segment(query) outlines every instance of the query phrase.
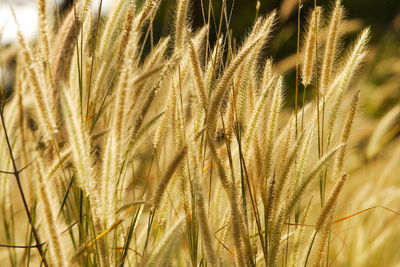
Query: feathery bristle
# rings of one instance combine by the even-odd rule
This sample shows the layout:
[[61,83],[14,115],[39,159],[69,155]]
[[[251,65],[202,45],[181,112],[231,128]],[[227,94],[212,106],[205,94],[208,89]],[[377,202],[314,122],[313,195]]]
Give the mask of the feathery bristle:
[[336,203],[339,195],[348,177],[348,175],[347,174],[343,174],[339,180],[336,183],[330,195],[321,212],[318,219],[315,227],[316,231],[320,231],[327,219],[330,215],[329,214],[333,212]]
[[331,80],[333,73],[333,66],[335,59],[339,36],[340,32],[339,31],[340,24],[344,13],[343,8],[341,5],[340,0],[337,0],[330,21],[328,33],[328,37],[323,58],[322,66],[321,70],[322,70],[321,74],[320,87],[325,95],[331,82]]
[[151,202],[154,209],[158,209],[159,207],[164,193],[172,176],[176,170],[179,165],[186,155],[187,151],[187,147],[185,145],[176,155],[169,164],[160,180],[160,182],[156,190],[153,194],[152,200]]
[[318,35],[320,25],[321,7],[317,7],[313,10],[309,24],[308,31],[306,36],[303,50],[303,60],[301,72],[302,76],[302,82],[304,86],[308,86],[311,82],[313,76],[313,72],[315,64],[316,47],[317,39],[317,33]]

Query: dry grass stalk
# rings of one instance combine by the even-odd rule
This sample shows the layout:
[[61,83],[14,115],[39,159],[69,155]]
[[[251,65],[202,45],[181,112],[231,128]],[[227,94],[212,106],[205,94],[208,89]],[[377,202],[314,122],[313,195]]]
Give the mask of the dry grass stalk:
[[170,180],[172,176],[178,167],[179,165],[186,155],[187,151],[187,147],[185,145],[176,155],[173,159],[169,164],[165,172],[162,177],[161,176],[160,182],[156,190],[153,194],[151,202],[153,207],[155,210],[159,208],[162,198]]
[[312,12],[307,33],[305,40],[303,56],[303,61],[301,73],[302,75],[302,82],[305,87],[310,84],[313,77],[313,71],[315,64],[316,47],[317,33],[319,32],[320,22],[321,11],[321,7],[316,7]]
[[330,84],[333,73],[333,65],[335,60],[336,52],[338,46],[338,42],[340,33],[339,28],[343,15],[344,11],[340,0],[336,0],[335,7],[332,13],[328,33],[328,37],[323,58],[322,66],[321,70],[322,70],[321,74],[320,87],[325,95]]
[[320,214],[317,222],[315,228],[317,232],[321,230],[324,225],[324,224],[329,217],[331,213],[333,213],[338,197],[348,177],[348,175],[347,174],[343,174],[339,180],[338,180],[331,193]]
[[52,263],[56,266],[62,267],[66,265],[67,261],[67,257],[64,250],[65,243],[62,243],[62,240],[59,234],[61,232],[61,228],[59,223],[57,219],[58,208],[52,200],[54,198],[51,193],[55,189],[51,187],[50,179],[51,181],[52,177],[52,170],[46,174],[45,167],[39,155],[37,155],[37,169],[39,174],[38,176],[39,180],[38,193],[40,199],[42,203],[42,206],[44,218],[44,225],[47,232],[47,236],[49,237],[49,245],[48,250],[51,256]]

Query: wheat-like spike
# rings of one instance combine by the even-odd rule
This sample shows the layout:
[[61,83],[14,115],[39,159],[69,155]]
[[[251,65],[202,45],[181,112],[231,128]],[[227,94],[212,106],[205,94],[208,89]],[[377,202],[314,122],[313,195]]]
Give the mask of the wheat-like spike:
[[318,245],[317,252],[316,257],[315,255],[314,267],[320,267],[325,266],[324,263],[325,258],[326,260],[327,244],[330,230],[330,226],[332,221],[332,214],[330,214],[329,217],[329,223],[328,223],[322,228],[320,232]]
[[[294,241],[293,249],[292,249],[290,265],[289,266],[293,267],[297,267],[298,262],[302,262],[300,258],[301,239],[303,238],[306,226],[301,226],[297,228],[296,235]],[[301,221],[301,225],[305,225],[307,222],[310,213],[312,201],[312,197],[311,197],[306,207],[302,213],[304,214],[303,217]]]
[[256,93],[266,92],[264,93],[266,93],[270,91],[270,86],[271,86],[273,81],[276,77],[276,76],[273,71],[273,63],[272,59],[267,59],[265,62],[261,80],[260,89],[262,90]]
[[[115,34],[120,31],[119,23],[121,18],[123,17],[123,13],[126,1],[122,0],[123,1],[117,1],[114,5],[109,15],[105,26],[102,31],[102,35],[99,42],[99,47],[97,51],[98,57],[103,59],[109,58],[109,55],[112,56],[111,52],[115,46],[117,42],[116,42],[111,39],[115,38]],[[124,34],[126,29],[121,32]],[[129,35],[126,35],[127,39]]]
[[18,29],[17,34],[18,42],[22,50],[22,55],[26,65],[26,71],[33,88],[32,89],[36,100],[35,104],[36,110],[39,116],[39,121],[42,127],[43,133],[46,141],[50,141],[57,132],[58,130],[54,114],[51,107],[53,101],[49,98],[49,94],[42,84],[40,83],[40,79],[38,74],[34,67],[35,65],[32,55],[20,30],[20,27],[17,20],[14,8],[11,6],[13,17]]
[[[348,143],[348,141],[352,126],[357,107],[359,99],[359,95],[360,91],[357,91],[357,92],[353,98],[352,103],[351,101],[350,109],[347,114],[342,134],[340,138],[340,142],[343,143]],[[334,167],[334,173],[333,177],[336,179],[340,174],[342,171],[344,160],[345,153],[346,149],[345,145],[338,153],[335,160]]]
[[217,168],[219,179],[227,195],[230,205],[231,211],[231,216],[233,231],[232,233],[233,235],[235,247],[237,251],[235,259],[236,259],[237,263],[244,264],[244,260],[245,256],[241,240],[241,230],[240,224],[242,219],[238,217],[240,213],[235,193],[235,189],[233,185],[229,180],[227,172],[225,169],[223,162],[220,156],[216,151],[215,142],[211,136],[208,137],[209,142],[210,150]]
[[318,218],[315,228],[317,232],[321,230],[326,220],[330,215],[328,214],[333,214],[336,203],[339,195],[348,177],[348,174],[343,174],[339,180],[336,183],[330,195],[321,212]]
[[304,86],[308,86],[311,82],[313,75],[313,71],[315,63],[316,49],[316,44],[317,34],[319,30],[321,11],[321,7],[317,6],[313,11],[311,15],[311,18],[309,22],[308,31],[306,35],[305,42],[303,50],[304,50],[303,55],[303,62],[301,71],[302,77],[302,82]]
[[347,58],[341,72],[337,76],[334,81],[329,88],[326,100],[328,103],[332,97],[335,92],[341,92],[345,90],[348,86],[355,72],[358,68],[360,64],[366,56],[366,50],[370,35],[370,28],[365,28],[359,35],[354,45],[349,50]]
[[[273,11],[262,18],[261,21],[260,27],[255,26],[252,33],[251,32],[249,38],[253,38],[252,34],[257,32],[259,32],[263,33],[265,37],[262,41],[258,43],[254,49],[254,51],[252,54],[251,61],[249,69],[249,71],[256,73],[258,68],[259,60],[262,56],[262,51],[268,42],[270,37],[270,34],[272,30],[275,23],[276,12],[275,10]],[[272,21],[270,20],[272,17]]]
[[119,46],[119,57],[120,59],[123,55],[125,50],[128,42],[128,39],[132,30],[133,19],[134,19],[136,8],[135,0],[130,0],[128,7],[128,9],[123,26],[123,30],[121,40]]
[[[185,131],[184,122],[183,112],[182,107],[182,103],[178,103],[180,104],[175,105],[175,109],[173,113],[173,133],[175,141],[175,147],[179,149],[183,146],[184,142]],[[174,85],[174,80],[172,80],[172,86],[176,88],[177,91],[181,88],[178,89],[176,85]],[[177,92],[177,94],[175,95],[177,95],[182,92]]]
[[115,171],[111,173],[114,177],[118,172],[123,160],[121,151],[122,151],[121,147],[126,139],[126,135],[128,124],[127,117],[129,93],[128,92],[128,82],[129,76],[132,70],[132,66],[130,58],[134,52],[131,52],[131,47],[128,47],[127,56],[123,62],[122,71],[117,88],[115,95],[115,104],[113,108],[111,119],[111,134],[110,132],[111,140],[112,152],[111,157],[112,165]]
[[166,132],[168,124],[170,123],[173,118],[173,115],[176,109],[177,89],[177,88],[173,82],[173,85],[168,95],[168,99],[166,104],[165,113],[154,135],[153,142],[154,149],[155,148],[157,148],[161,139],[163,138]]
[[187,151],[187,146],[183,146],[181,149],[175,156],[171,161],[166,169],[166,170],[160,180],[160,182],[156,190],[153,195],[151,202],[154,209],[158,209],[159,207],[164,193],[172,176],[186,155]]
[[[137,86],[137,87],[142,86],[146,82],[152,77],[159,73],[163,68],[163,67],[160,62],[160,64],[156,64],[156,67],[153,68],[148,70],[143,70],[141,73],[134,77],[129,79],[129,82],[128,87]],[[140,95],[140,91],[139,94],[136,90],[135,95],[138,96]]]
[[197,211],[199,219],[201,232],[206,253],[211,266],[215,266],[217,263],[217,258],[215,250],[215,248],[213,240],[214,240],[210,230],[208,220],[209,218],[207,214],[204,202],[205,202],[203,194],[200,190],[197,196],[197,202],[196,200],[197,207]]
[[[256,98],[258,96],[256,92],[258,88],[257,89],[257,84],[256,79],[250,79],[249,81],[249,85],[246,94],[248,106],[250,110],[254,110],[255,106]],[[255,68],[252,68],[252,72],[255,77],[257,74],[257,70],[256,72]],[[243,110],[244,114],[243,116],[248,120],[249,118],[248,114],[244,111]]]
[[41,205],[43,211],[44,227],[46,230],[49,241],[48,250],[52,261],[55,266],[59,267],[67,266],[66,263],[67,256],[65,254],[64,244],[62,243],[61,238],[59,234],[60,230],[59,224],[57,221],[57,214],[58,212],[55,206],[51,192],[52,192],[51,185],[49,181],[52,177],[50,176],[51,172],[46,173],[44,165],[40,156],[36,154],[36,163],[38,171],[37,176],[39,184],[38,189],[38,193]]
[[233,95],[231,94],[230,93],[229,98],[227,105],[228,105],[226,115],[224,130],[225,139],[227,143],[231,143],[234,132],[235,125],[235,105],[234,105],[236,101]]
[[[139,34],[135,31],[131,31],[125,48],[124,55],[122,62],[122,73],[120,79],[119,87],[123,86],[127,87],[131,85],[131,80],[130,78],[131,70],[138,68],[138,60],[136,55],[137,51]],[[92,97],[96,97],[100,94],[105,93],[107,87],[104,86],[105,83],[108,87],[107,80],[111,74],[113,64],[118,60],[114,57],[107,61],[102,64],[94,82],[93,91]]]
[[247,110],[245,106],[247,104],[246,99],[250,81],[250,77],[256,76],[252,71],[251,65],[255,60],[254,56],[253,58],[246,59],[243,63],[236,74],[237,80],[235,87],[236,97],[235,101],[236,105],[236,118],[240,125],[243,125],[245,121],[245,114],[244,114]]
[[276,170],[277,174],[276,174],[278,177],[285,172],[285,166],[287,165],[288,161],[288,156],[291,145],[293,133],[293,129],[294,125],[293,120],[290,120],[289,123],[290,127],[289,129],[285,134],[285,136],[282,142],[282,146],[276,166]]
[[[264,32],[259,32],[252,30],[254,31],[250,34],[245,43],[225,71],[223,75],[216,86],[213,98],[211,100],[206,119],[208,123],[208,127],[214,131],[216,123],[216,118],[215,114],[217,114],[227,90],[229,87],[228,85],[233,76],[237,69],[243,61],[250,53],[255,46],[269,36],[264,36]],[[266,28],[270,29],[274,23],[275,17],[275,13],[273,13],[269,16],[268,16],[264,23]],[[257,28],[256,26],[253,28]]]
[[267,194],[265,202],[266,203],[264,213],[265,211],[265,228],[268,229],[269,229],[268,225],[270,224],[274,214],[274,208],[273,210],[275,199],[276,201],[276,183],[275,176],[273,176],[270,180],[269,184],[267,188]]
[[56,158],[50,166],[47,173],[48,178],[52,184],[57,193],[56,196],[58,197],[59,201],[63,193],[62,190],[62,184],[60,180],[58,179],[57,174],[65,167],[64,165],[69,159],[71,154],[71,150],[69,146],[67,146],[63,148],[59,154],[59,157]]
[[203,108],[199,107],[197,107],[196,110],[196,112],[194,116],[193,129],[193,134],[196,136],[200,134],[203,131],[204,127],[204,121],[206,113],[205,112]]
[[51,50],[53,51],[52,57],[54,58],[52,68],[52,79],[55,83],[55,86],[59,84],[68,77],[68,72],[69,68],[65,66],[69,66],[71,62],[72,56],[74,52],[75,40],[78,30],[81,24],[75,17],[74,9],[71,9],[68,14],[64,20],[55,38],[55,49]]
[[152,69],[159,68],[160,64],[162,67],[163,60],[164,62],[166,52],[170,41],[170,36],[161,38],[157,45],[154,48],[151,54],[147,56],[143,65],[143,67],[144,71],[148,71]]
[[132,128],[131,142],[133,142],[135,139],[143,123],[144,119],[148,112],[154,100],[159,89],[169,73],[173,70],[176,65],[178,61],[179,57],[174,57],[169,60],[169,61],[164,67],[160,74],[159,78],[154,83],[150,89],[150,90],[147,96],[139,110]]
[[[114,143],[117,146],[116,151],[117,155],[120,149],[118,148],[124,140],[124,135],[126,131],[127,126],[126,117],[127,109],[128,109],[127,105],[128,91],[127,85],[128,73],[131,69],[127,67],[122,72],[120,82],[118,87],[115,93],[115,102],[112,110],[111,121],[111,131],[110,135],[113,137]],[[120,158],[115,162],[120,162],[121,160]]]
[[277,215],[277,217],[276,222],[272,225],[270,227],[270,236],[268,241],[269,243],[269,256],[267,264],[268,267],[275,267],[277,266],[276,262],[279,248],[281,241],[281,233],[284,221],[285,220],[282,213],[281,213]]
[[320,87],[324,95],[325,95],[330,84],[333,72],[333,66],[335,59],[339,36],[340,32],[339,31],[339,27],[342,20],[343,15],[344,11],[341,5],[341,0],[337,0],[331,18],[329,25],[328,36],[322,63],[321,74]]
[[[329,94],[328,98],[336,97],[332,100],[333,102],[332,107],[330,113],[328,125],[328,144],[330,144],[333,134],[333,132],[338,113],[339,108],[345,91],[349,85],[351,81],[352,77],[362,61],[364,60],[366,54],[365,50],[368,39],[369,33],[369,28],[363,31],[356,43],[344,67],[344,69],[337,78],[337,82],[335,81],[332,86],[336,90],[332,90],[330,96]],[[334,92],[337,95],[333,95]]]
[[[95,178],[95,170],[91,153],[91,147],[87,131],[82,123],[82,119],[79,112],[75,112],[78,108],[78,102],[68,89],[64,89],[62,92],[62,107],[68,135],[69,142],[71,146],[73,162],[77,173],[77,178],[78,184],[89,198],[91,203],[93,218],[95,225],[95,231],[97,236],[104,231],[103,225],[103,221],[101,218],[101,202],[99,199],[99,183]],[[106,242],[102,237],[99,241],[100,263],[102,267],[108,266],[109,261]]]
[[257,19],[248,37],[248,38],[253,39],[251,38],[256,38],[259,33],[260,33],[264,34],[264,38],[263,41],[257,49],[256,57],[259,56],[259,53],[262,48],[262,47],[266,42],[268,39],[274,25],[277,14],[275,10],[270,13],[265,15],[264,17]]
[[78,14],[78,18],[82,24],[84,23],[87,16],[88,12],[90,12],[91,4],[92,4],[92,0],[81,0],[80,3],[81,8],[82,6],[80,13]]
[[299,158],[298,163],[297,161],[295,173],[296,175],[296,179],[294,182],[294,186],[298,186],[296,185],[303,179],[305,168],[310,151],[312,146],[312,142],[314,134],[314,131],[309,131],[309,132],[304,143],[300,149],[298,150],[301,151],[301,152],[298,158]]
[[267,143],[265,148],[263,157],[264,159],[264,170],[262,176],[258,178],[264,180],[259,180],[260,187],[262,190],[261,192],[264,197],[264,201],[267,194],[267,180],[271,177],[272,163],[272,158],[275,140],[278,127],[278,123],[279,113],[281,108],[282,102],[282,96],[283,78],[280,76],[278,79],[277,84],[274,90],[271,101],[272,103],[270,108],[268,117],[268,121],[265,127],[266,134],[263,138]]
[[216,165],[219,178],[222,185],[226,193],[227,197],[229,201],[231,212],[231,218],[233,226],[233,230],[232,232],[236,249],[237,249],[236,259],[237,263],[245,264],[246,260],[250,260],[252,255],[251,248],[248,235],[246,228],[244,224],[244,217],[237,197],[239,195],[235,186],[234,183],[229,181],[228,175],[220,155],[217,153],[216,146],[214,139],[208,134],[208,141],[210,150]]
[[146,22],[153,17],[157,10],[160,4],[161,0],[149,0],[145,2],[144,6],[141,10],[134,22],[134,30],[136,31],[140,29],[144,24]]
[[[127,1],[116,1],[113,6],[111,10],[106,23],[102,32],[101,37],[99,41],[99,46],[96,50],[96,57],[103,59],[106,63],[110,61],[109,59],[113,58],[115,56],[110,52],[115,50],[120,42],[114,41],[124,37],[126,42],[130,35],[124,35],[126,30],[122,28],[122,20],[124,16],[125,9],[125,5]],[[120,37],[121,31],[123,37]]]
[[295,163],[301,147],[302,147],[303,142],[306,135],[310,136],[312,132],[311,130],[307,130],[302,132],[295,142],[295,143],[289,154],[285,165],[282,166],[283,170],[282,174],[280,175],[278,181],[277,179],[276,194],[276,200],[279,201],[281,196],[282,191],[289,175],[289,173],[292,167]]
[[[256,136],[254,137],[252,142],[253,154],[254,163],[251,165],[254,166],[254,170],[253,172],[254,177],[260,177],[262,174],[263,159],[262,154],[263,156],[259,142],[258,136]],[[258,191],[257,189],[256,192]]]
[[[109,254],[107,248],[107,242],[105,238],[104,237],[97,240],[98,250],[99,251],[100,267],[106,267],[110,266],[110,259]],[[97,209],[93,209],[92,214],[93,212],[93,223],[96,236],[102,235],[105,230],[104,226],[103,225],[103,221],[98,214]]]
[[[109,224],[115,222],[115,204],[117,200],[115,197],[117,190],[116,186],[119,180],[119,174],[122,173],[124,149],[124,145],[127,140],[128,134],[129,117],[128,110],[131,103],[131,99],[129,96],[129,76],[132,70],[133,66],[131,58],[133,57],[136,52],[136,45],[128,45],[126,48],[126,52],[123,61],[121,75],[118,84],[115,99],[115,104],[112,111],[111,122],[111,130],[108,142],[107,149],[110,149],[106,158],[107,160],[103,166],[103,187],[101,191],[103,196],[101,199],[104,200],[105,214]],[[137,34],[132,31],[130,37],[131,43],[136,43],[136,38]]]
[[174,45],[175,52],[181,53],[183,50],[185,44],[187,32],[188,24],[188,18],[189,0],[178,0],[177,7],[177,12],[175,22],[175,47]]
[[101,173],[101,178],[100,185],[98,191],[99,196],[99,201],[101,201],[101,206],[99,207],[101,210],[103,221],[106,227],[110,227],[110,223],[113,223],[115,206],[114,205],[115,195],[116,189],[115,185],[117,181],[116,176],[118,174],[115,166],[116,162],[112,160],[114,159],[113,154],[115,155],[115,149],[113,149],[113,140],[111,135],[107,140],[104,152]]
[[[78,109],[78,105],[72,94],[67,88],[62,91],[62,106],[68,135],[69,143],[71,147],[73,161],[77,174],[77,180],[80,187],[89,195],[96,194],[96,183],[94,177],[94,170],[91,152],[91,147],[88,134],[84,126],[83,127],[79,112],[74,112]],[[98,203],[93,203],[92,205],[96,205]]]
[[[191,30],[190,26],[187,30],[187,33],[185,41],[185,45],[187,46],[187,41],[191,35],[190,33],[194,33],[192,35],[192,39],[194,46],[196,52],[199,58],[200,59],[205,57],[204,52],[204,48],[206,47],[207,43],[207,34],[209,34],[209,25],[205,25],[195,31]],[[187,49],[185,52],[188,53]]]
[[103,219],[103,223],[107,229],[115,220],[116,189],[116,186],[118,178],[122,155],[120,147],[121,147],[121,140],[119,143],[115,131],[113,131],[108,138],[106,144],[104,154],[104,158],[102,166],[101,180],[98,193],[100,197],[99,196],[99,201],[101,201],[101,215]]
[[219,69],[222,64],[223,44],[223,39],[221,36],[218,41],[217,41],[209,58],[205,71],[205,85],[207,90],[210,90],[213,84]]
[[[260,19],[257,20],[254,26],[252,31],[249,36],[249,38],[254,38],[258,32],[264,33],[265,38],[259,42],[253,49],[247,61],[246,59],[244,65],[248,65],[243,75],[236,74],[239,78],[239,95],[237,103],[238,107],[237,108],[238,119],[242,124],[245,119],[243,114],[245,101],[243,102],[245,95],[251,91],[251,86],[255,83],[254,79],[249,79],[249,77],[256,77],[258,71],[259,65],[259,61],[262,55],[262,48],[266,45],[269,38],[270,33],[275,22],[274,19],[271,21],[269,21],[271,17],[276,17],[275,11],[274,11]],[[253,99],[252,94],[247,101],[251,108]],[[249,83],[250,84],[247,93],[245,89]],[[260,88],[263,89],[266,84],[262,84]],[[244,68],[243,64],[241,68]]]
[[[349,85],[354,74],[364,59],[366,55],[366,47],[369,39],[370,33],[370,29],[366,27],[362,32],[357,39],[355,43],[351,49],[349,49],[348,55],[342,68],[342,71],[337,75],[335,79],[331,84],[328,90],[326,95],[325,100],[321,99],[320,102],[320,111],[322,111],[323,105],[323,101],[327,103],[331,103],[333,102],[330,114],[328,126],[328,140],[330,142],[333,131],[334,126],[341,100],[345,91]],[[317,119],[317,111],[315,111],[312,122],[315,123]]]
[[[108,85],[107,80],[109,77],[110,72],[110,68],[113,62],[113,58],[112,60],[103,63],[95,76],[95,78],[93,84],[93,88],[90,101],[96,104],[97,103],[96,99],[106,91]],[[106,84],[107,86],[103,86]]]
[[177,92],[177,88],[173,82],[173,85],[168,96],[168,100],[167,101],[165,110],[165,114],[162,119],[157,129],[155,134],[154,135],[153,144],[154,148],[157,148],[160,141],[164,136],[166,132],[168,124],[170,123],[173,118],[173,115],[176,109]]
[[156,130],[156,127],[164,113],[165,112],[162,112],[147,121],[145,125],[142,126],[140,130],[136,136],[136,140],[130,144],[130,146],[128,149],[129,155],[133,155],[140,146],[147,143],[147,142],[150,138],[150,136],[149,136],[152,132]]
[[[193,215],[191,210],[190,197],[188,192],[188,188],[187,184],[186,177],[188,177],[187,172],[185,166],[182,161],[177,168],[177,175],[179,182],[180,191],[180,195],[182,200],[183,206],[186,216],[187,221],[191,221]],[[176,105],[173,118],[173,133],[175,141],[175,146],[177,150],[181,149],[184,145],[185,141],[185,132],[184,117],[182,107],[182,103]],[[173,87],[178,87],[174,85],[174,80],[172,80]],[[181,90],[181,88],[178,89]],[[178,92],[181,93],[183,92]]]
[[189,152],[190,158],[190,165],[192,170],[193,176],[193,181],[196,193],[196,197],[197,213],[199,219],[199,223],[203,240],[203,242],[208,260],[213,267],[217,264],[217,257],[215,249],[214,241],[209,224],[209,219],[207,214],[203,192],[202,187],[200,183],[201,171],[199,167],[198,149],[196,149],[196,143],[195,138],[193,135],[190,141],[190,148]]
[[198,95],[199,101],[204,110],[207,110],[208,100],[206,89],[204,81],[204,76],[200,66],[200,62],[196,51],[192,40],[189,34],[188,35],[189,52],[193,76],[198,91]]
[[286,218],[290,214],[298,200],[303,193],[306,188],[312,180],[326,165],[339,149],[340,149],[346,144],[341,144],[333,149],[327,153],[318,161],[316,165],[308,175],[304,177],[304,178],[297,187],[294,191],[289,200],[282,211],[281,212],[284,216],[282,217]]
[[41,51],[43,58],[43,62],[47,62],[47,63],[51,64],[51,59],[49,55],[49,37],[47,20],[46,15],[47,15],[46,10],[46,0],[38,0],[38,18],[39,22],[38,22],[40,46]]
[[[266,109],[267,102],[271,90],[270,89],[272,85],[276,80],[276,79],[275,75],[274,77],[270,77],[266,80],[268,81],[264,88],[265,88],[262,92],[261,98],[257,103],[255,108],[252,113],[250,117],[250,120],[246,131],[244,137],[245,135],[244,144],[244,155],[246,159],[247,159],[250,152],[250,145],[256,134],[256,130],[259,122],[262,111]],[[269,68],[269,64],[265,67],[269,69]]]
[[54,177],[63,167],[63,165],[68,159],[71,154],[71,149],[69,146],[65,146],[61,151],[59,154],[60,156],[52,163],[48,169],[47,174],[48,177]]
[[[295,191],[289,199],[289,200],[284,207],[280,209],[279,213],[276,214],[274,222],[271,226],[270,235],[270,250],[268,266],[276,266],[276,260],[281,239],[281,232],[283,228],[286,219],[309,183],[310,183],[311,179],[316,176],[319,172],[328,162],[330,158],[332,158],[335,153],[340,147],[339,145],[338,147],[329,152],[322,157],[318,162],[316,166],[304,180],[303,178],[303,183],[294,190]],[[279,198],[275,197],[278,202]],[[311,129],[307,131],[312,132]]]
[[232,190],[232,185],[230,181],[229,182],[229,177],[226,170],[220,155],[218,154],[214,138],[213,138],[210,134],[208,138],[209,140],[208,142],[210,147],[210,151],[213,156],[213,160],[215,161],[221,184],[225,191],[226,191],[227,195],[229,195],[233,189]]

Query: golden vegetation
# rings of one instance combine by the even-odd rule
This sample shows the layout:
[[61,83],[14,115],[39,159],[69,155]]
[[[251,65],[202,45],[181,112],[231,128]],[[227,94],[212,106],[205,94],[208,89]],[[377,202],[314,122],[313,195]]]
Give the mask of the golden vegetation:
[[[13,266],[30,262],[47,266],[264,266],[327,266],[336,262],[352,264],[345,256],[337,257],[346,242],[332,230],[335,224],[356,218],[339,219],[350,214],[341,204],[349,195],[345,182],[353,179],[352,170],[347,169],[346,154],[352,147],[352,137],[360,92],[349,89],[355,73],[365,59],[370,31],[365,28],[344,54],[339,52],[344,9],[339,1],[335,2],[329,21],[322,23],[325,13],[318,5],[312,10],[302,47],[301,84],[316,92],[316,98],[291,114],[283,108],[286,88],[284,76],[276,72],[272,59],[265,60],[262,51],[267,44],[276,20],[276,12],[258,18],[242,45],[235,47],[230,36],[219,33],[213,47],[209,40],[209,25],[196,32],[191,30],[188,0],[178,0],[173,33],[160,41],[144,56],[143,49],[160,1],[116,1],[104,25],[90,13],[91,0],[75,5],[55,32],[49,29],[46,1],[39,0],[39,38],[36,44],[28,43],[20,32],[16,79],[13,95],[4,99],[1,111],[2,129],[0,134],[1,182],[0,202],[4,233],[1,237],[9,246],[0,250],[1,260]],[[383,145],[382,137],[399,114],[398,106],[380,123],[368,147],[368,156],[373,157]],[[28,219],[24,217],[12,218],[22,207]],[[360,205],[362,198],[355,205],[360,210],[374,205]],[[320,40],[320,31],[328,31],[327,39]],[[352,194],[358,194],[357,185],[352,184]],[[26,240],[24,248],[14,247]],[[18,203],[22,196],[24,206]]]

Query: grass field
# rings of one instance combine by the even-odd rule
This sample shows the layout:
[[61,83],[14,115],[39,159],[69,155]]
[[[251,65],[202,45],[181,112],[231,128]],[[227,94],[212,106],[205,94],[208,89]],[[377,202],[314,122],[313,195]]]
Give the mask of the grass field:
[[[211,5],[203,5],[204,27],[193,28],[191,22],[191,0],[177,0],[170,21],[170,33],[158,40],[153,36],[154,19],[162,0],[117,0],[106,17],[99,16],[102,5],[93,7],[90,0],[76,1],[65,15],[54,16],[45,0],[38,0],[38,37],[30,41],[18,30],[17,44],[1,48],[2,68],[0,154],[0,266],[339,266],[400,266],[400,209],[400,51],[395,42],[370,45],[371,29],[346,19],[346,9],[339,0],[332,2],[330,9],[322,9],[316,0],[311,10],[303,10],[300,4],[292,6],[297,11],[296,50],[292,56],[277,62],[268,54],[268,48],[279,31],[280,14],[275,9],[257,16],[247,34],[238,39],[232,35],[230,10],[223,0],[220,14],[216,14]],[[11,90],[5,90],[6,68],[13,69]],[[294,78],[282,73],[295,68]],[[347,34],[355,31],[357,35],[352,39]]]

